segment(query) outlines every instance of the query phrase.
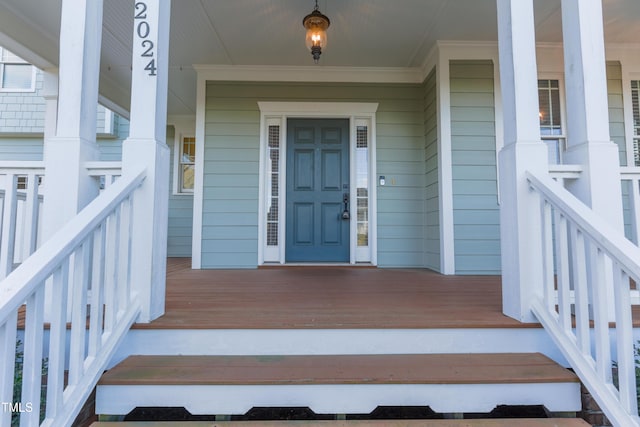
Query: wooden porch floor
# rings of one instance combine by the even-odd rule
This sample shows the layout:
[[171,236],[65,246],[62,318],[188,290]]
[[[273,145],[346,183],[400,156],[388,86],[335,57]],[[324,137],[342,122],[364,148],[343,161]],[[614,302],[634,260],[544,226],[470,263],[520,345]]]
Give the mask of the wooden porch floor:
[[275,267],[252,270],[191,270],[189,258],[169,258],[167,268],[166,314],[150,324],[138,324],[133,328],[144,329],[370,329],[489,328],[537,328],[538,324],[523,324],[501,314],[501,280],[499,276],[444,276],[428,270],[416,269],[385,269],[350,267]]

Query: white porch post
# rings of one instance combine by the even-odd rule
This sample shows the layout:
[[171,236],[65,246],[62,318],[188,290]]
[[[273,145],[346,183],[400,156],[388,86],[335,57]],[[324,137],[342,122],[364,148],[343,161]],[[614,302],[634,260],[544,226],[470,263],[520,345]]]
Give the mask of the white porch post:
[[529,308],[533,296],[542,293],[542,241],[540,229],[539,202],[529,189],[525,174],[527,170],[536,173],[547,173],[547,155],[546,148],[540,139],[538,111],[537,74],[533,9],[533,0],[497,0],[500,71],[504,118],[504,146],[499,154],[500,180],[500,208],[503,300],[503,310],[506,315],[525,322],[536,321]]
[[602,7],[602,0],[562,0],[562,20],[564,47],[567,113],[567,125],[568,145],[565,158],[568,163],[579,164],[584,167],[580,178],[569,182],[567,188],[619,231],[623,231],[623,216],[618,147],[611,140],[609,132],[609,124]]
[[[84,0],[63,0],[61,14],[59,73],[45,72],[44,91],[46,105],[44,147],[45,179],[42,224],[42,242],[47,240],[95,197],[99,192],[97,182],[88,175],[84,162],[98,159],[99,153],[96,141],[96,129],[99,73],[103,4],[102,0],[88,2]],[[45,298],[45,320],[52,314],[52,301],[49,280]]]
[[50,69],[48,70],[44,70],[43,74],[44,78],[42,95],[45,101],[44,133],[44,140],[47,141],[55,137],[57,124],[58,106],[58,71]]
[[170,8],[170,0],[144,0],[135,2],[133,43],[130,136],[123,144],[123,175],[133,172],[142,166],[146,168],[146,178],[136,197],[133,216],[132,257],[131,281],[141,297],[143,310],[139,321],[148,322],[163,314],[165,297],[169,182],[169,148],[166,143],[166,133]]
[[[96,141],[96,126],[103,4],[102,0],[91,1],[81,0],[63,0],[62,4],[60,42],[60,57],[58,85],[58,110],[65,114],[56,114],[55,137],[49,134],[52,130],[51,121],[47,123],[44,148],[44,154],[46,181],[44,192],[43,236],[45,240],[58,230],[97,195],[98,186],[95,180],[88,176],[84,163],[98,158],[99,153]],[[50,98],[47,102],[47,114],[55,114],[50,109],[55,100]],[[53,76],[45,76],[47,85]]]

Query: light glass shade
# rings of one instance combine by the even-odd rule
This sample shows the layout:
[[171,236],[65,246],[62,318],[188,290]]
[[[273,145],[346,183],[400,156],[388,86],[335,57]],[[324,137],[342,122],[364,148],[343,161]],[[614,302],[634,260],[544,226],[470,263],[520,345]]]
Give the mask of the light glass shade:
[[326,30],[329,25],[329,23],[324,16],[315,16],[312,14],[307,16],[304,22],[304,25],[307,30],[306,35],[306,40],[305,40],[307,48],[310,49],[315,46],[322,48],[325,48],[327,43],[327,35]]
[[308,49],[310,50],[315,62],[317,63],[321,54],[323,48],[325,48],[327,43],[327,36],[326,31],[330,24],[330,20],[318,10],[316,5],[316,9],[310,14],[303,19],[303,26],[307,29],[305,42]]

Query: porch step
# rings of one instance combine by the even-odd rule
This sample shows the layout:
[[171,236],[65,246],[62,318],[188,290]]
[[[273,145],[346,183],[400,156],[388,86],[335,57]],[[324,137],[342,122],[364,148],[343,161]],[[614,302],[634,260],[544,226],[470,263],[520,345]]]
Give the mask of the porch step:
[[575,412],[581,409],[579,380],[575,375],[541,354],[425,354],[417,355],[255,356],[131,356],[104,374],[97,387],[96,414],[123,415],[138,407],[183,407],[192,414],[244,414],[253,407],[307,407],[319,414],[342,413],[346,414],[369,413],[379,406],[428,406],[438,413],[489,412],[499,405],[543,405],[552,412]]
[[93,423],[90,427],[179,427],[185,425],[189,427],[590,427],[585,421],[580,419],[559,418],[539,419],[523,419],[480,419],[458,420],[378,420],[356,421],[259,421],[205,422],[99,422]]

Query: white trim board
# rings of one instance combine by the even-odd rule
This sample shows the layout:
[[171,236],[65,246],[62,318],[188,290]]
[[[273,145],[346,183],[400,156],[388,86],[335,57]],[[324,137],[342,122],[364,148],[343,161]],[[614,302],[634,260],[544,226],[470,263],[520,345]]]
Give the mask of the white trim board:
[[[285,263],[286,192],[280,192],[279,203],[279,224],[278,247],[267,247],[265,242],[266,230],[266,208],[265,203],[267,191],[264,183],[267,158],[268,126],[277,123],[280,127],[280,146],[279,188],[286,189],[286,158],[287,118],[344,118],[349,120],[350,181],[355,183],[356,126],[365,121],[369,131],[369,207],[377,206],[376,199],[377,184],[376,175],[376,157],[375,116],[379,103],[321,102],[267,102],[259,101],[258,105],[261,113],[260,126],[259,206],[258,217],[258,266],[268,262]],[[365,248],[357,247],[357,216],[353,215],[350,221],[350,265],[361,261],[377,265],[377,217],[375,209],[370,209],[369,226],[369,245]],[[357,206],[356,193],[352,187],[350,193],[350,206]]]
[[411,68],[391,67],[384,68],[358,67],[295,66],[240,66],[218,65],[196,65],[194,67],[198,75],[209,81],[251,81],[274,82],[337,82],[372,83],[422,83],[424,79],[424,73],[422,68],[415,67]]

